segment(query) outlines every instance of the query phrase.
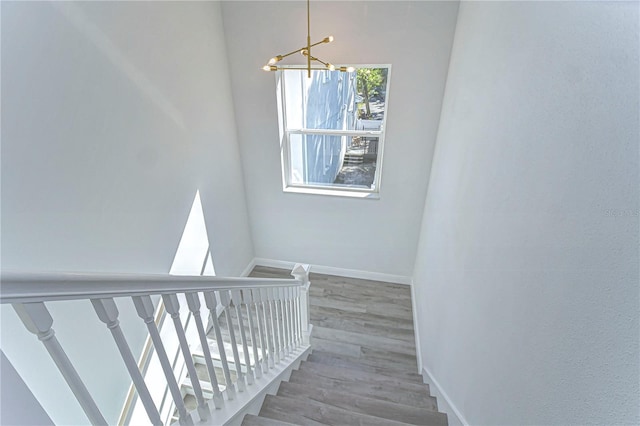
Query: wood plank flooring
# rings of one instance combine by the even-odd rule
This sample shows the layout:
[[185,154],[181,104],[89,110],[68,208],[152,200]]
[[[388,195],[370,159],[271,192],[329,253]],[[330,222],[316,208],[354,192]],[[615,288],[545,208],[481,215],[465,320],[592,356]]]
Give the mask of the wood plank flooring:
[[[402,368],[411,368],[417,373],[417,364],[414,335],[410,287],[405,285],[311,273],[310,278],[310,316],[313,326],[312,349],[339,354],[377,363],[381,361],[391,367],[401,365]],[[250,277],[275,278],[291,278],[289,270],[256,266]]]
[[[310,319],[314,326],[311,341],[313,352],[292,374],[288,382],[283,382],[277,394],[266,397],[259,416],[246,416],[243,425],[403,425],[410,424],[447,426],[447,416],[437,411],[437,403],[417,372],[417,367],[410,286],[311,273],[310,278]],[[263,267],[256,267],[250,276],[268,278],[291,278],[288,270]]]

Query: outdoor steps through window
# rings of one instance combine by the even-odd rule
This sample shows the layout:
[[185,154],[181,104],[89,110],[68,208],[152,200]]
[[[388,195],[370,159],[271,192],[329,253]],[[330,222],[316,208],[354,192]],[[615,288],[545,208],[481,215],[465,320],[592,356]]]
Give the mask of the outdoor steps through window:
[[344,165],[358,165],[363,163],[364,161],[364,153],[354,152],[347,152],[344,157]]

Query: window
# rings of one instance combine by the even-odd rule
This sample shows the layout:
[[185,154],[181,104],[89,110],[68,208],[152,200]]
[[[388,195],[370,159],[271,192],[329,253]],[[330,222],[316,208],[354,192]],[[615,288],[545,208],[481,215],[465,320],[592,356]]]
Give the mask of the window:
[[313,70],[309,79],[306,70],[288,69],[278,71],[277,77],[284,191],[367,197],[379,193],[389,80],[389,66],[369,66],[359,68],[352,72]]

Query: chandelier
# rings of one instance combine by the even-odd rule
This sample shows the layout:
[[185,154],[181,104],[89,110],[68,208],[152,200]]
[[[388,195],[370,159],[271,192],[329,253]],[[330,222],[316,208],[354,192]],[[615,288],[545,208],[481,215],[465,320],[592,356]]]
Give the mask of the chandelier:
[[[310,29],[310,0],[307,0],[307,44],[303,47],[282,55],[278,55],[270,59],[267,64],[262,69],[265,71],[274,71],[284,69],[288,69],[307,70],[308,79],[311,77],[311,70],[328,70],[332,71],[337,70],[343,72],[351,72],[356,71],[354,67],[336,67],[330,63],[321,60],[311,54],[311,48],[323,44],[332,42],[334,38],[331,36],[326,37],[318,42],[311,44]],[[307,65],[306,67],[279,67],[275,65],[283,59],[296,53],[299,53],[306,57]],[[323,65],[322,67],[311,65],[316,62]]]

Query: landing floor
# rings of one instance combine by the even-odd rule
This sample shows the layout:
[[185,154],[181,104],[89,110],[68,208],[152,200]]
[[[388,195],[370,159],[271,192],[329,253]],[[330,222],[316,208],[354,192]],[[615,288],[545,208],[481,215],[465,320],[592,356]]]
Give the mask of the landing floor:
[[[382,363],[391,367],[409,368],[413,371],[417,371],[417,366],[410,287],[406,285],[311,273],[310,302],[310,310],[311,322],[314,326],[312,337],[312,349],[358,358],[362,364],[378,365]],[[288,270],[256,266],[250,277],[277,278],[291,278]]]

